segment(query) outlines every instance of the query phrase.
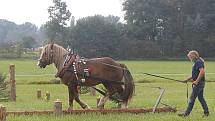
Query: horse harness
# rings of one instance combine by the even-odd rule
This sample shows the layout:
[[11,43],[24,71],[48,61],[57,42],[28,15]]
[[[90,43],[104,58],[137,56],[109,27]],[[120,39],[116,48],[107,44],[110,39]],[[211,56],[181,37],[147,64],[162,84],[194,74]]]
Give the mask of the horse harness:
[[74,73],[75,77],[77,82],[80,86],[84,84],[86,80],[90,78],[91,79],[92,79],[96,80],[102,83],[108,83],[124,85],[124,82],[120,82],[106,79],[103,79],[95,76],[91,73],[92,71],[92,69],[88,67],[87,63],[87,59],[79,58],[79,56],[75,54],[68,54],[65,61],[63,65],[63,68],[58,71],[55,77],[59,77],[62,78],[66,72],[69,72]]
[[[66,72],[69,72],[67,71],[74,73],[74,74],[76,78],[76,80],[81,81],[83,84],[85,81],[85,77],[88,76],[89,76],[89,70],[90,69],[86,68],[85,64],[86,66],[86,61],[83,59],[79,59],[78,55],[74,54],[69,54],[71,55],[67,55],[66,60],[64,62],[62,69],[61,69],[57,72],[56,77],[58,77],[62,78]],[[83,73],[79,74],[78,71],[79,68],[77,66],[81,65],[80,64],[84,66],[85,68],[83,69]],[[80,79],[79,75],[82,75]]]

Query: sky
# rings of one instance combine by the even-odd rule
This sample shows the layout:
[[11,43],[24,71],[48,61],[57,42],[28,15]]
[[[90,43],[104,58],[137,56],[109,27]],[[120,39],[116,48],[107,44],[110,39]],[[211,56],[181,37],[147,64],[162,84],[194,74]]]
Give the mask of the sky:
[[[14,22],[17,24],[21,24],[25,22],[30,22],[39,26],[45,23],[48,19],[48,12],[47,10],[49,6],[53,5],[52,0],[0,0],[0,19],[6,19],[10,21]],[[109,15],[113,15],[121,17],[121,21],[123,18],[122,3],[122,0],[61,0],[67,3],[68,8],[72,14],[76,19],[88,16],[92,16],[96,14],[100,14],[105,16]]]

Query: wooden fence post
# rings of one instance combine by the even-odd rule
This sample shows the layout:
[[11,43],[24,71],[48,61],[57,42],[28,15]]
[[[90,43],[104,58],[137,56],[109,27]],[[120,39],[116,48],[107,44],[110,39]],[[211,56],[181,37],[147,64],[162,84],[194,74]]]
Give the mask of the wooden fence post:
[[16,87],[15,74],[15,65],[10,65],[9,70],[9,76],[11,89],[10,92],[10,97],[11,101],[16,101]]
[[62,110],[62,103],[58,98],[55,102],[54,100],[54,115],[57,116],[61,116],[63,111]]
[[6,107],[5,107],[1,105],[0,108],[0,121],[6,121]]
[[37,92],[37,99],[41,99],[42,95],[41,89],[38,89]]

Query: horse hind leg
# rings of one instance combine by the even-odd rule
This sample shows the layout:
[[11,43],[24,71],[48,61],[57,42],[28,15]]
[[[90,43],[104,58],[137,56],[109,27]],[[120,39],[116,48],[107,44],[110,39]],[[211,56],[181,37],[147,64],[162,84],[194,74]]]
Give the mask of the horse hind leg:
[[118,108],[123,109],[127,109],[128,107],[128,103],[126,102],[122,102],[118,103]]

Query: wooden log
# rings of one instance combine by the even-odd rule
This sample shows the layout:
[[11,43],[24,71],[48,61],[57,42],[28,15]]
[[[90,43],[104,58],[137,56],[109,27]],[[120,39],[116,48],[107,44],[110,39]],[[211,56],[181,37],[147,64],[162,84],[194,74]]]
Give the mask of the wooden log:
[[37,99],[41,99],[42,95],[41,89],[38,89],[37,92]]
[[62,107],[62,103],[58,98],[54,103],[54,115],[57,116],[61,116],[63,114]]
[[11,101],[16,101],[16,87],[15,74],[15,65],[10,65],[9,70],[9,77],[11,89],[10,92],[10,97]]
[[1,105],[0,108],[0,121],[6,121],[6,115],[7,115],[6,111],[6,107],[5,107]]
[[[98,109],[82,110],[83,109],[75,110],[69,110],[71,111],[65,110],[60,110],[61,113],[59,114],[78,114],[95,113],[107,114],[110,113],[132,113],[136,114],[143,113],[148,113],[153,112],[153,108],[138,108],[136,109]],[[42,115],[47,114],[45,115],[53,114],[54,112],[54,115],[56,111],[50,110],[35,110],[33,111],[9,111],[8,110],[7,115],[14,115],[12,116],[21,115]],[[160,113],[158,112],[168,113],[170,112],[175,113],[177,111],[176,108],[168,107],[160,107],[162,108],[157,108],[155,112]],[[62,107],[62,103],[60,101],[60,107]],[[57,101],[59,101],[58,99]],[[57,105],[59,105],[58,103]]]

